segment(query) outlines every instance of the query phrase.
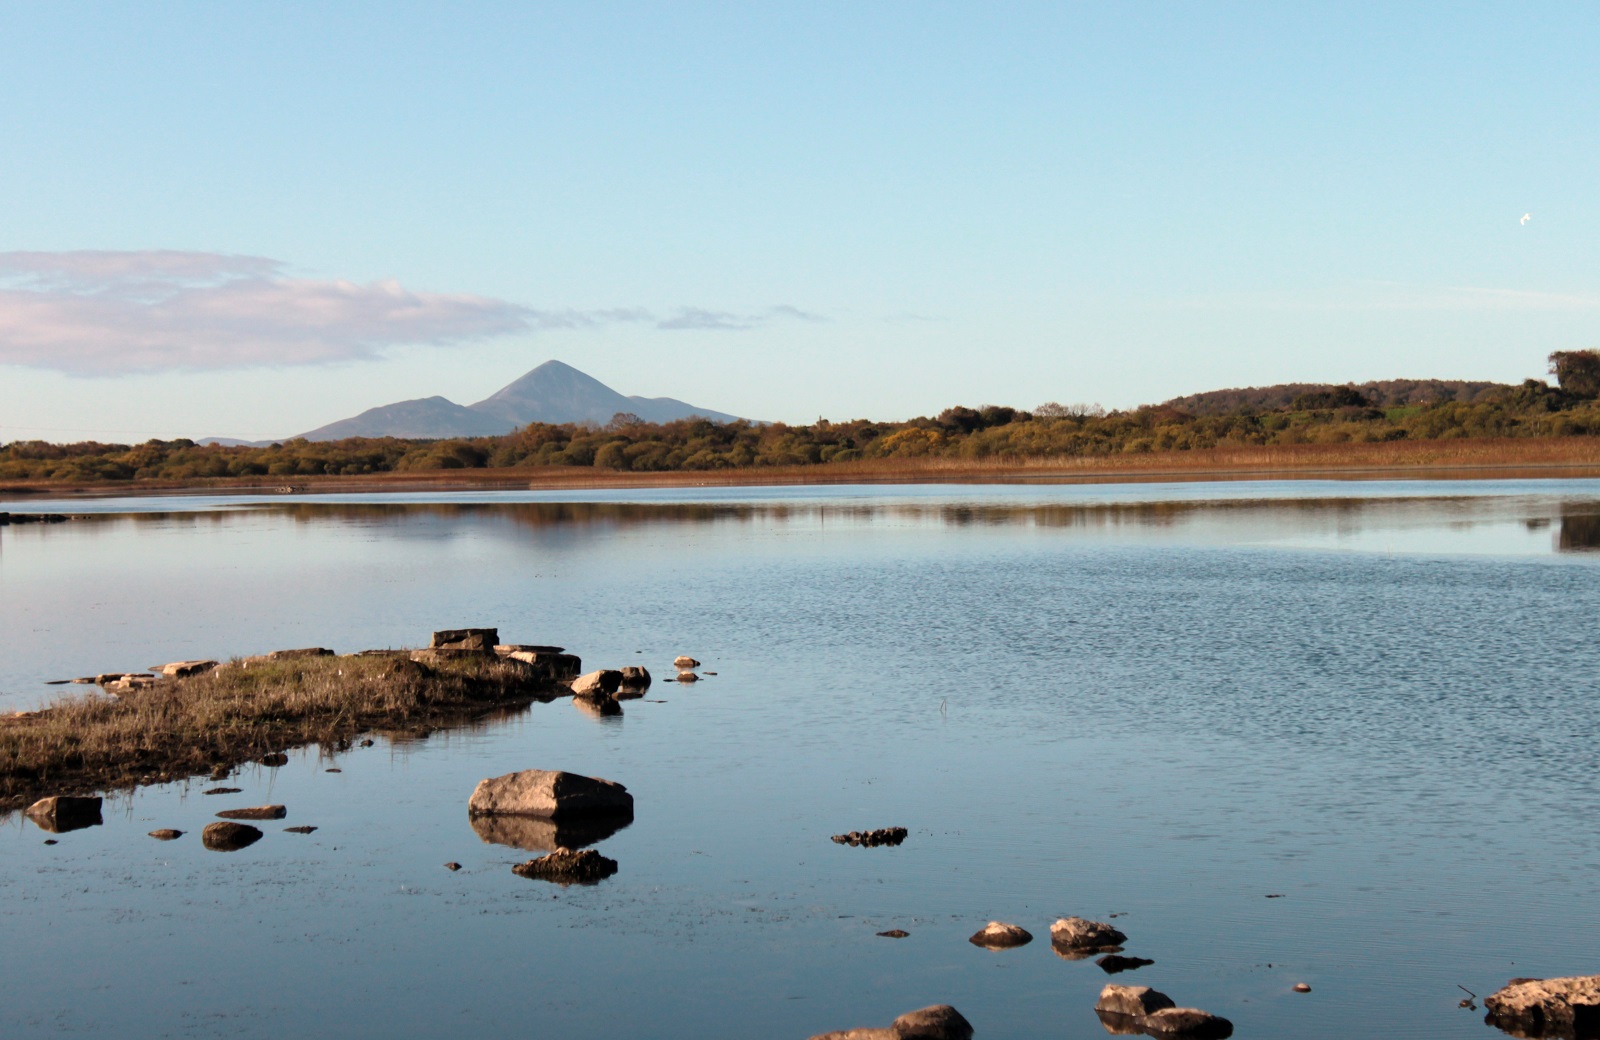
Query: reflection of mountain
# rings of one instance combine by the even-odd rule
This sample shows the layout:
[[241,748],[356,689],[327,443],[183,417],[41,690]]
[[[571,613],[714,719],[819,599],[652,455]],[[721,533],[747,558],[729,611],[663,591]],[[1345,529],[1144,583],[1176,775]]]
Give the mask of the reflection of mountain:
[[1567,552],[1574,552],[1600,550],[1600,514],[1589,512],[1587,513],[1565,513],[1561,516],[1557,540],[1558,551]]
[[482,841],[524,850],[549,852],[559,847],[577,849],[603,841],[633,823],[632,814],[621,814],[575,820],[558,821],[537,817],[502,815],[474,816],[470,821],[473,829]]

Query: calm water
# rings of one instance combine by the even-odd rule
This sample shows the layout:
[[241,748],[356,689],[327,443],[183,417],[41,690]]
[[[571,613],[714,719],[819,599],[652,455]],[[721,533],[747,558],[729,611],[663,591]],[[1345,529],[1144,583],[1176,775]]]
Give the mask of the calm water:
[[[1105,1036],[1090,1009],[1108,975],[1052,954],[1047,924],[1065,913],[1115,920],[1151,967],[1118,977],[1233,1018],[1239,1037],[1493,1037],[1456,985],[1486,994],[1512,977],[1600,972],[1594,920],[1600,912],[1600,570],[1600,482],[1202,485],[1198,486],[729,490],[595,495],[581,503],[541,494],[14,501],[0,508],[94,512],[88,521],[0,529],[0,711],[35,706],[60,691],[43,680],[309,644],[352,650],[423,642],[432,628],[493,624],[507,641],[561,643],[594,667],[645,663],[660,679],[680,652],[719,674],[692,688],[660,682],[620,718],[593,719],[561,700],[488,726],[338,753],[297,752],[286,768],[246,770],[237,797],[201,797],[202,783],[145,789],[108,804],[104,826],[61,835],[58,846],[19,816],[0,824],[0,968],[14,997],[0,1012],[2,1035],[782,1038],[887,1021],[928,1002],[955,1003],[988,1039]],[[637,822],[599,845],[622,869],[598,887],[563,889],[510,874],[531,853],[481,841],[464,808],[478,778],[536,766],[619,779],[637,795]],[[204,851],[197,833],[217,809],[273,800],[314,835],[280,832],[234,855]],[[1020,923],[1040,937],[1022,949],[992,954],[964,941],[990,918]],[[901,848],[841,848],[830,833],[899,824],[912,831]],[[155,826],[192,832],[171,844],[144,837]]]

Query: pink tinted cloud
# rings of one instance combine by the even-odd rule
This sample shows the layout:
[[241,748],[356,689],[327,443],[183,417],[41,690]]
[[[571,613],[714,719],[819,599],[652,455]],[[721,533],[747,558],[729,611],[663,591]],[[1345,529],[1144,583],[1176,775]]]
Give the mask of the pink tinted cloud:
[[372,284],[284,277],[282,263],[267,258],[173,251],[0,252],[0,362],[85,375],[111,375],[169,369],[211,370],[263,366],[316,364],[376,357],[388,346],[444,345],[508,334],[541,326],[543,315],[518,305],[486,297],[407,290],[392,280]]

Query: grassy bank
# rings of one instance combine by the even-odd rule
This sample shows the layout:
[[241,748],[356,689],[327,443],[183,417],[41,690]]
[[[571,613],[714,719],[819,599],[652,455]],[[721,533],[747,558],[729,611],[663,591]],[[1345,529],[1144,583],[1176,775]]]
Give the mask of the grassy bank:
[[115,697],[93,694],[65,698],[39,712],[0,719],[0,809],[15,809],[45,794],[74,794],[208,774],[219,766],[228,768],[293,747],[316,743],[332,748],[370,729],[419,730],[469,721],[491,710],[551,696],[557,690],[519,662],[489,657],[464,657],[424,666],[402,655],[321,657],[230,665],[192,678],[168,680]]
[[[1349,478],[1385,479],[1600,476],[1600,436],[1538,438],[1467,438],[1343,444],[1247,445],[1102,456],[999,458],[928,457],[875,459],[709,471],[618,471],[566,466],[533,466],[295,477],[295,486],[303,491],[356,493],[461,489],[502,490],[594,490],[611,488],[926,483],[1090,483],[1124,481]],[[25,507],[28,495],[172,493],[186,491],[273,491],[278,485],[255,478],[206,478],[190,480],[76,481],[0,481],[0,500],[10,497]]]

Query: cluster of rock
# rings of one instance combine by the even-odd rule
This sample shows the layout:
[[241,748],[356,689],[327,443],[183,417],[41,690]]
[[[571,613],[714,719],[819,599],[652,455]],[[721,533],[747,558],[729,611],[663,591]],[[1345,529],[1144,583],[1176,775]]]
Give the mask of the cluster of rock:
[[66,515],[49,513],[22,513],[0,512],[0,526],[19,525],[38,523],[63,523],[73,518]]
[[903,827],[889,827],[866,831],[853,831],[843,834],[832,835],[831,840],[835,843],[858,847],[899,846],[906,838],[909,832]]
[[886,1028],[859,1028],[814,1035],[810,1040],[972,1040],[975,1031],[969,1021],[951,1005],[934,1005],[905,1013],[897,1018]]
[[591,849],[576,849],[566,844],[589,844],[580,837],[602,840],[632,821],[634,802],[626,787],[613,781],[554,770],[524,770],[480,781],[470,797],[468,809],[474,828],[484,840],[497,841],[502,834],[513,834],[522,839],[498,843],[540,848],[545,840],[557,842],[550,853],[514,866],[512,871],[522,877],[551,881],[560,885],[593,884],[616,873],[619,864]]
[[1149,987],[1108,984],[1103,989],[1095,1006],[1095,1012],[1108,1032],[1117,1035],[1146,1035],[1154,1037],[1189,1038],[1193,1040],[1224,1040],[1233,1034],[1233,1025],[1228,1019],[1197,1009],[1177,1007],[1171,998]]
[[1485,1022],[1514,1036],[1532,1038],[1557,1037],[1579,1039],[1600,1036],[1600,974],[1544,979],[1514,978],[1498,991],[1484,998],[1486,1013]]

